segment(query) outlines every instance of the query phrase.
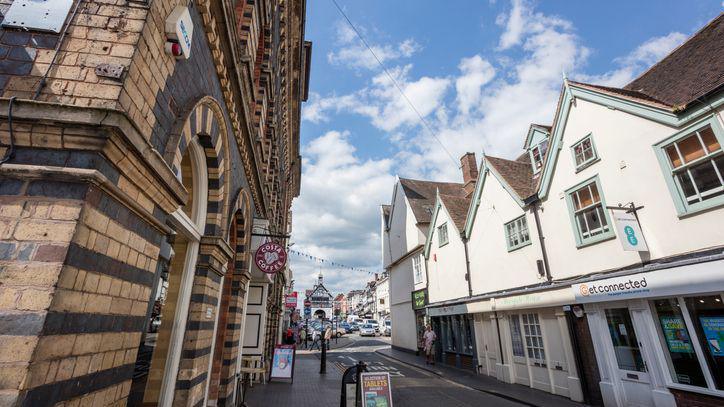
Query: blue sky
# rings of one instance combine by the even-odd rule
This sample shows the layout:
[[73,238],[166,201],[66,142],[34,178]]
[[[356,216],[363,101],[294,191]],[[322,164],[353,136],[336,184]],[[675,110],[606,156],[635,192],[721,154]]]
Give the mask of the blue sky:
[[[336,9],[332,0],[307,1],[306,39],[313,43],[309,102],[304,103],[301,128],[303,162],[301,196],[293,203],[293,249],[337,262],[376,271],[380,269],[380,234],[379,205],[390,201],[396,176],[461,182],[457,161],[466,150],[509,158],[519,155],[529,123],[550,124],[564,73],[571,79],[610,86],[623,86],[676,47],[722,11],[722,0],[702,1],[464,1],[436,2],[424,0],[336,0],[453,157],[445,152],[401,96],[395,86]],[[371,276],[363,272],[338,269],[290,256],[297,290],[311,287],[321,269],[328,288],[335,293],[362,287]]]

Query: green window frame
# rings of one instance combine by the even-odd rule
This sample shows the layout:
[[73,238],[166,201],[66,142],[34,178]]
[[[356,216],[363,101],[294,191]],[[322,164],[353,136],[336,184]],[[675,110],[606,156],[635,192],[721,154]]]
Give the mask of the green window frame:
[[659,142],[653,145],[655,152],[661,166],[667,186],[672,196],[677,213],[681,217],[719,206],[724,205],[724,144],[724,131],[715,116],[711,116],[705,119],[687,127]]
[[523,215],[504,224],[504,228],[507,248],[509,252],[531,244],[531,241],[526,216]]
[[575,167],[577,173],[599,161],[600,159],[591,133],[571,145],[570,149]]
[[598,175],[596,175],[581,182],[565,191],[566,202],[569,210],[571,224],[573,229],[576,242],[576,247],[580,248],[613,238],[615,237],[614,227],[611,221]]
[[447,225],[447,221],[446,223],[444,223],[438,227],[438,247],[441,247],[447,244],[449,241]]
[[535,174],[541,171],[545,157],[548,147],[549,141],[547,137],[534,146],[530,148],[530,152],[529,152],[533,169],[533,173]]

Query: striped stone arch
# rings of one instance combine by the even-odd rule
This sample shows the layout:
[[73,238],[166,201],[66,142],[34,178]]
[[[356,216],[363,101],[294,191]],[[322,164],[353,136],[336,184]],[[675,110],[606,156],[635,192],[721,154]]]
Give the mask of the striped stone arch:
[[251,202],[247,191],[241,190],[232,210],[229,225],[229,242],[234,253],[225,275],[219,313],[219,327],[217,331],[215,353],[213,361],[209,391],[209,400],[217,399],[217,406],[232,405],[234,391],[237,366],[243,336],[244,306],[247,285],[250,279],[250,271],[249,267],[252,217],[251,213]]
[[208,198],[206,224],[204,230],[204,235],[211,236],[223,236],[226,230],[225,225],[229,206],[227,194],[229,187],[229,178],[226,165],[229,161],[229,154],[226,122],[221,108],[217,101],[211,97],[207,96],[198,101],[192,109],[180,130],[177,146],[171,161],[171,167],[175,174],[180,174],[181,162],[190,142],[196,137],[205,154],[208,174]]

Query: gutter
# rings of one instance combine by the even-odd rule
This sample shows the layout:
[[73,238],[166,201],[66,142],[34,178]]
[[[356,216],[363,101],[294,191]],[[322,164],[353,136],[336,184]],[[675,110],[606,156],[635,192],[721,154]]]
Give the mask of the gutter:
[[[538,199],[537,195],[534,195],[530,202],[536,224],[537,231],[542,254],[546,278],[549,283],[553,280],[550,272],[550,268],[545,244],[545,240],[538,211],[540,202]],[[526,200],[526,204],[530,201]]]

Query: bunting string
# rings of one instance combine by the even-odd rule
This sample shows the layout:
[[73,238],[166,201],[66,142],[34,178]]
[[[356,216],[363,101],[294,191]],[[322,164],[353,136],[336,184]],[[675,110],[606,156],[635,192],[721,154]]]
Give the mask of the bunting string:
[[352,266],[337,262],[331,260],[318,257],[307,253],[292,249],[288,249],[289,253],[304,259],[312,261],[322,265],[325,265],[336,268],[354,271],[365,272],[372,275],[374,271],[368,269]]

